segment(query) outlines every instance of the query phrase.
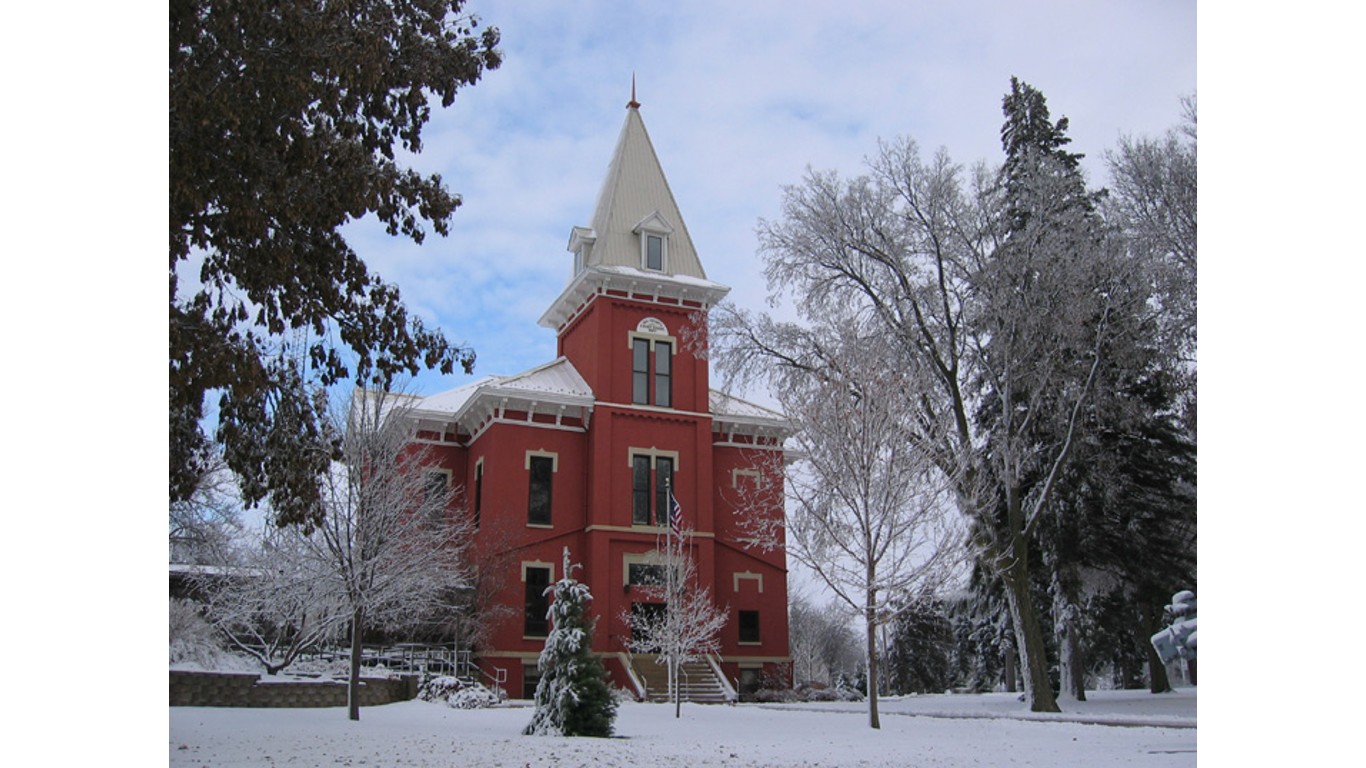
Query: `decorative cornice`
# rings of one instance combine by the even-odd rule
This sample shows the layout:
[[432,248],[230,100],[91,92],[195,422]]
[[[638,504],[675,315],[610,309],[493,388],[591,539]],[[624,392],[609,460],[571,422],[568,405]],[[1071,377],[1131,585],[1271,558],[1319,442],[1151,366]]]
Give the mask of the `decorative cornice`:
[[611,266],[590,266],[580,271],[539,319],[539,325],[561,331],[593,301],[611,291],[623,293],[618,298],[676,308],[681,304],[659,301],[666,298],[675,302],[692,302],[696,309],[707,310],[725,297],[730,291],[729,286],[693,277],[651,273],[629,267]]

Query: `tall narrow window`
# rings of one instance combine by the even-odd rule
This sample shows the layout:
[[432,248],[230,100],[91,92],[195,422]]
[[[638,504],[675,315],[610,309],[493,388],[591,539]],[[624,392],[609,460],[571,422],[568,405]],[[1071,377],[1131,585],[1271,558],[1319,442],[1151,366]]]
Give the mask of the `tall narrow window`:
[[445,502],[447,498],[447,490],[449,482],[446,472],[439,470],[429,470],[424,478],[423,495],[423,509],[433,522],[442,522],[445,518]]
[[739,643],[760,643],[759,611],[739,610],[738,617]]
[[655,356],[655,374],[654,378],[655,394],[655,404],[662,407],[671,407],[671,373],[672,345],[667,342],[656,342],[654,346]]
[[525,596],[524,637],[546,637],[548,630],[548,617],[549,599],[545,592],[550,583],[550,568],[530,566],[525,568]]
[[482,460],[476,464],[475,474],[473,510],[473,521],[476,528],[478,528],[480,521],[482,501],[482,490],[484,470],[484,465]]
[[[672,386],[672,361],[675,342],[658,338],[642,337],[633,334],[630,340],[631,358],[631,400],[632,404],[653,405],[668,408],[673,407]],[[648,317],[643,323],[652,321],[659,327],[657,331],[661,335],[668,332],[661,323]],[[649,334],[653,336],[656,332],[652,329]]]
[[649,400],[649,340],[636,338],[632,342],[632,403],[637,404],[647,404]]
[[646,234],[646,267],[651,270],[660,271],[664,270],[663,240],[662,236]]
[[650,477],[651,461],[649,456],[637,455],[632,457],[633,487],[632,523],[638,525],[651,525]]
[[529,456],[529,491],[528,524],[535,525],[551,525],[552,482],[554,462],[552,458],[547,456]]
[[656,486],[655,523],[659,525],[664,525],[668,517],[670,506],[668,499],[668,495],[673,483],[673,459],[665,457],[656,457],[655,462],[655,482]]

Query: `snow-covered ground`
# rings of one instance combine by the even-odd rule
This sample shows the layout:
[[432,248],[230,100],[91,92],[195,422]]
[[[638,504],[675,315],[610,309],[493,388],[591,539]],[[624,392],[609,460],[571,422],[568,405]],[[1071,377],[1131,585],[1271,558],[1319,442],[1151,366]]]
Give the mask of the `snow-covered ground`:
[[1101,691],[1088,694],[1092,701],[1064,703],[1063,715],[1032,715],[1010,694],[912,696],[882,700],[882,729],[868,729],[865,705],[832,703],[719,706],[684,705],[681,719],[675,721],[671,705],[623,703],[618,712],[615,739],[520,736],[532,712],[524,705],[465,711],[419,700],[362,709],[360,722],[348,722],[342,708],[296,710],[170,707],[170,765],[175,766],[468,766],[518,768],[525,766],[919,766],[1194,766],[1196,762],[1196,690],[1183,689],[1157,696],[1141,691]]

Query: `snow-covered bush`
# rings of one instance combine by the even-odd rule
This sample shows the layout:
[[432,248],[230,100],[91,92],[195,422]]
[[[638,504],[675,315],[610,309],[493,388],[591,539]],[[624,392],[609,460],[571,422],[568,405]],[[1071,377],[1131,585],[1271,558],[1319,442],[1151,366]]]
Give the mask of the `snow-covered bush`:
[[752,700],[761,703],[794,702],[802,700],[796,692],[790,689],[780,689],[760,688],[751,694]]
[[797,692],[801,700],[811,702],[860,702],[864,699],[863,695],[854,690],[831,688],[809,688]]
[[459,709],[473,709],[490,707],[499,704],[501,700],[497,693],[479,684],[473,684],[456,691],[447,698],[448,706]]
[[438,676],[429,679],[420,686],[418,694],[420,700],[432,702],[446,700],[450,695],[459,691],[465,685],[459,679],[451,676]]
[[444,702],[450,707],[460,709],[470,709],[490,707],[501,703],[501,697],[493,691],[476,683],[467,682],[451,676],[438,676],[430,679],[421,686],[418,693],[418,698],[424,701],[435,702]]
[[223,653],[217,632],[202,615],[201,605],[194,600],[171,598],[169,608],[169,660],[172,665],[194,664],[204,668],[212,668]]

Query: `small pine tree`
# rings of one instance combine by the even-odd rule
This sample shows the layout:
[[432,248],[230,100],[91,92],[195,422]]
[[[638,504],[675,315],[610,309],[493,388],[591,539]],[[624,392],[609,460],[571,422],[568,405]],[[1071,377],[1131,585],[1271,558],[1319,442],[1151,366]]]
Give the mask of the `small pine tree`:
[[563,569],[564,577],[552,587],[554,599],[548,613],[552,628],[538,662],[541,678],[535,691],[533,719],[524,730],[524,735],[611,736],[617,706],[600,661],[591,651],[593,624],[586,613],[592,598],[588,586],[573,579],[570,564],[568,547],[564,551]]

